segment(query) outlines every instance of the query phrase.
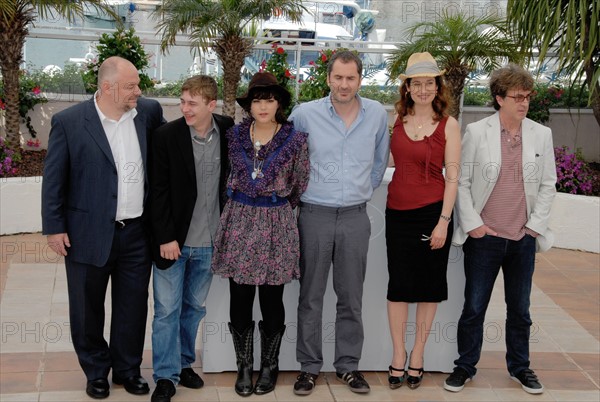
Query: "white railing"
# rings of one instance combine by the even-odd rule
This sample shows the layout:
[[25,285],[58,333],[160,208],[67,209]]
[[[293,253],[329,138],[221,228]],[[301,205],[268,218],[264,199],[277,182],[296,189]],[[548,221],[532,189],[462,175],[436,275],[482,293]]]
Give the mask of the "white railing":
[[[278,40],[282,42],[281,46],[291,55],[290,63],[291,67],[297,74],[297,78],[301,78],[302,68],[306,68],[307,54],[314,53],[315,57],[322,48],[333,48],[346,47],[355,50],[364,56],[364,65],[366,69],[383,71],[387,56],[395,50],[397,44],[389,42],[370,42],[342,39],[329,40],[319,39],[291,38],[253,37],[255,43],[252,54],[247,60],[246,66],[250,66],[254,63],[270,56],[271,43]],[[140,37],[145,48],[152,56],[151,64],[153,68],[147,74],[159,81],[165,81],[164,67],[168,58],[175,57],[181,59],[181,54],[173,55],[175,49],[191,50],[191,43],[187,36],[179,35],[176,39],[176,43],[170,50],[168,54],[161,54],[160,49],[160,39],[155,32],[141,31],[136,31],[136,35]],[[77,28],[77,35],[73,35],[72,28],[56,26],[39,26],[31,29],[28,38],[32,39],[88,42],[90,49],[96,46],[91,43],[97,43],[102,34],[115,32],[111,29],[89,28]],[[187,62],[189,74],[198,73],[209,73],[208,69],[216,70],[217,76],[220,69],[219,63],[215,56],[196,50],[197,57],[190,55],[188,60],[176,60],[179,67]],[[33,61],[36,55],[29,51],[26,43],[24,53],[24,65],[41,69],[44,68]],[[72,57],[70,62],[86,62],[84,57],[76,58]],[[57,67],[62,68],[60,60],[55,60]],[[167,81],[176,80],[172,77],[166,77]],[[255,71],[248,71],[249,75]]]

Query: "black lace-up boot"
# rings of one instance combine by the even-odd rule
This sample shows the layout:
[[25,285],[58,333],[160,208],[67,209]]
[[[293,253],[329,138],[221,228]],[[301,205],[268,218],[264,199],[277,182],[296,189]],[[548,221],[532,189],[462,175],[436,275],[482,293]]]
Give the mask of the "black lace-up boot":
[[253,392],[252,374],[253,372],[253,334],[255,325],[254,320],[250,326],[240,333],[235,329],[231,323],[228,324],[230,331],[232,334],[236,356],[236,360],[238,371],[235,387],[236,393],[241,396],[250,396]]
[[259,376],[254,391],[255,394],[260,395],[268,393],[274,390],[277,380],[279,370],[278,363],[280,350],[283,334],[285,330],[285,326],[271,335],[266,335],[263,326],[262,320],[259,324],[259,329],[261,337],[261,364]]

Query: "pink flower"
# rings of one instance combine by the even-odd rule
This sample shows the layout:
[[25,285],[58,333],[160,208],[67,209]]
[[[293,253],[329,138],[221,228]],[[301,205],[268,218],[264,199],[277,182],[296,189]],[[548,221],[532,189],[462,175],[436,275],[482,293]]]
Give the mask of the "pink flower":
[[0,110],[5,110],[6,106],[6,105],[2,100],[1,98],[0,101]]
[[41,90],[39,86],[37,86],[32,89],[33,94],[38,95],[41,93]]
[[28,140],[27,141],[27,146],[37,148],[40,146],[40,142],[39,139],[30,139]]

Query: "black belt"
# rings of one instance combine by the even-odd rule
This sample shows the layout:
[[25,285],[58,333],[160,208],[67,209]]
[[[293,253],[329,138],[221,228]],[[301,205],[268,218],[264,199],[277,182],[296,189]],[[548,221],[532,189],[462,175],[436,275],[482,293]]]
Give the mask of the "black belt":
[[119,220],[115,220],[115,224],[118,228],[122,229],[126,226],[136,222],[137,221],[141,220],[141,217],[135,217],[137,218],[132,218]]

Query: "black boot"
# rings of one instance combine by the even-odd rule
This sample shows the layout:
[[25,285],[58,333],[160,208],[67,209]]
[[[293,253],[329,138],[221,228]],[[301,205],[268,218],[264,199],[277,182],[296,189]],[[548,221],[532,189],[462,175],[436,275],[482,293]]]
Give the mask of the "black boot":
[[235,386],[236,393],[241,396],[250,396],[253,392],[252,376],[253,370],[253,333],[255,324],[254,320],[249,327],[245,329],[242,333],[238,333],[231,323],[228,324],[230,331],[232,334],[236,356],[236,360],[238,371]]
[[268,393],[274,390],[277,380],[279,370],[278,367],[278,361],[280,350],[280,346],[282,341],[282,337],[286,327],[284,326],[280,330],[269,336],[265,334],[262,321],[259,322],[259,329],[261,337],[261,364],[259,376],[253,393],[260,395]]

